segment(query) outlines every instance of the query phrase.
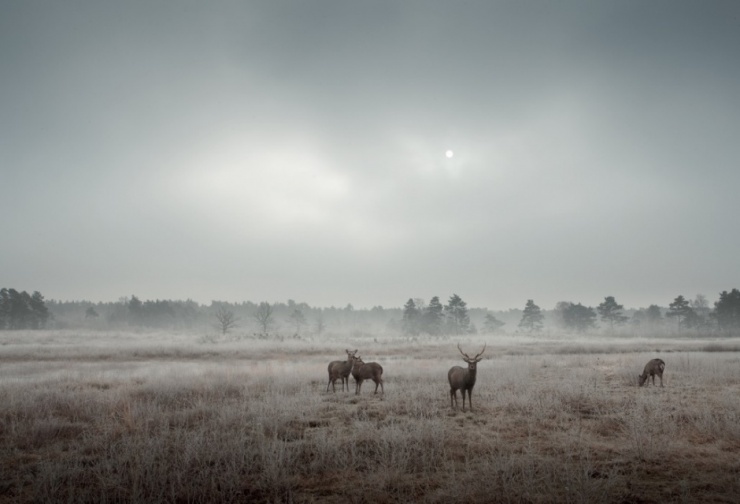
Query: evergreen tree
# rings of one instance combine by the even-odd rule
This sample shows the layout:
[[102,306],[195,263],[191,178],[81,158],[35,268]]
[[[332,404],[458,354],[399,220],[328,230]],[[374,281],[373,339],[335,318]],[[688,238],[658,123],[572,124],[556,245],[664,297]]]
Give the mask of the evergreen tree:
[[141,325],[143,322],[144,313],[143,304],[134,294],[128,302],[128,310],[129,318],[130,322],[136,325]]
[[684,322],[687,318],[692,316],[690,312],[693,312],[689,302],[680,294],[669,306],[669,310],[665,316],[674,317],[677,319],[679,333],[684,325]]
[[565,326],[579,332],[583,332],[589,329],[596,327],[596,313],[593,308],[584,306],[580,303],[576,304],[571,303],[565,310],[563,314]]
[[402,319],[402,329],[405,334],[415,336],[419,334],[421,329],[421,313],[413,299],[409,298],[404,307]]
[[484,327],[487,332],[492,334],[497,332],[501,327],[505,325],[505,323],[497,319],[493,314],[487,313],[484,319]]
[[9,292],[7,288],[2,288],[0,291],[0,330],[3,330],[9,328],[10,310],[10,297]]
[[659,306],[653,304],[648,307],[646,311],[646,322],[652,325],[656,325],[661,323],[663,319],[661,311]]
[[622,316],[623,305],[616,303],[614,296],[605,297],[605,301],[598,305],[597,310],[601,318],[601,320],[609,324],[611,330],[613,331],[615,325],[620,325],[625,323],[629,318],[623,315]]
[[422,324],[424,332],[434,336],[440,335],[442,331],[443,313],[443,306],[440,302],[438,296],[434,296],[430,301],[428,306],[425,309],[422,316]]
[[720,294],[719,300],[715,302],[715,308],[712,316],[715,318],[720,329],[724,331],[731,331],[740,329],[740,292],[737,288],[733,288],[730,292],[724,291]]
[[526,303],[519,326],[531,332],[536,331],[540,331],[543,327],[544,316],[541,312],[540,307],[535,304],[531,298]]
[[26,291],[19,292],[15,289],[12,288],[8,290],[9,296],[8,328],[12,330],[25,329],[31,326],[32,312],[30,304],[31,299]]
[[566,325],[564,321],[564,313],[569,307],[573,303],[565,301],[558,301],[553,309],[549,315],[550,324],[561,329],[565,329]]
[[449,332],[453,334],[464,334],[470,332],[470,321],[468,313],[467,305],[457,294],[453,294],[444,309]]
[[50,315],[48,309],[45,304],[42,294],[38,291],[34,291],[29,300],[30,308],[32,313],[31,318],[30,325],[32,329],[37,329],[45,327]]

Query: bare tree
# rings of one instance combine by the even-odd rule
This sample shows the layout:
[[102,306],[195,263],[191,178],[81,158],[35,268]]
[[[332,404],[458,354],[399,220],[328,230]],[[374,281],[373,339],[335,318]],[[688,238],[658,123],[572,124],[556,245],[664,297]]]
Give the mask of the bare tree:
[[295,308],[289,317],[290,322],[294,325],[295,329],[295,335],[299,335],[302,326],[306,325],[306,320],[301,310]]
[[262,334],[267,334],[269,328],[273,322],[273,306],[266,302],[261,302],[257,310],[253,316],[258,323],[261,329]]
[[220,307],[214,316],[218,322],[214,326],[221,331],[222,335],[224,335],[231,329],[237,326],[238,319],[235,315],[233,311]]
[[331,384],[334,392],[336,392],[335,387],[335,382],[338,378],[342,380],[342,391],[345,391],[345,382],[346,384],[346,390],[349,391],[349,375],[352,370],[357,350],[351,351],[347,349],[345,351],[348,357],[346,361],[332,361],[328,366],[329,381],[327,385],[327,393],[329,390],[329,385]]
[[457,406],[457,400],[456,391],[461,389],[463,402],[463,411],[465,411],[465,396],[467,390],[470,407],[472,412],[472,391],[476,381],[477,368],[477,364],[482,358],[480,357],[486,349],[485,343],[482,351],[472,358],[463,352],[458,343],[458,349],[463,356],[463,359],[468,365],[467,369],[459,366],[453,366],[448,373],[448,380],[450,384],[450,389],[451,407],[454,408]]

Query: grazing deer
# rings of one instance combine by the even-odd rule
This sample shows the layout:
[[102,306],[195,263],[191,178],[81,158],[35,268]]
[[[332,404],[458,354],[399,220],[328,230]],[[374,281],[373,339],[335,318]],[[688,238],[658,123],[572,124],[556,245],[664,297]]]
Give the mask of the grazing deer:
[[646,365],[642,374],[638,375],[639,381],[639,386],[642,386],[647,380],[649,376],[652,377],[652,382],[655,386],[655,376],[657,375],[660,380],[660,386],[663,387],[663,382],[662,378],[663,372],[665,368],[665,362],[660,359],[651,359]]
[[450,369],[448,373],[448,378],[450,385],[450,390],[451,406],[454,410],[457,406],[457,397],[456,393],[458,389],[462,391],[463,407],[463,411],[465,411],[465,395],[467,390],[470,407],[470,411],[472,411],[472,391],[476,381],[477,363],[482,360],[481,356],[486,348],[485,343],[482,351],[472,358],[463,352],[458,343],[458,349],[463,356],[463,359],[468,365],[467,369],[459,366],[455,366]]
[[329,390],[330,383],[335,394],[335,381],[341,378],[342,382],[342,391],[344,391],[345,384],[348,392],[349,390],[349,375],[352,369],[356,356],[357,350],[350,352],[347,348],[346,352],[348,357],[347,361],[332,361],[328,366],[329,381],[327,385],[327,393]]
[[361,387],[363,380],[371,380],[375,382],[375,393],[376,395],[379,384],[384,395],[384,388],[382,376],[383,370],[382,366],[375,362],[364,363],[360,356],[356,356],[352,370],[352,374],[356,382],[356,395],[360,394]]

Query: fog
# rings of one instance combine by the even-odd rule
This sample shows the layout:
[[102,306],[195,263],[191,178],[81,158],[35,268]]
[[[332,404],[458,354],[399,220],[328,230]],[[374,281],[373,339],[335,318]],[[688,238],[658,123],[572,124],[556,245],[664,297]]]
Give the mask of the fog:
[[547,310],[562,300],[594,305],[611,295],[626,307],[665,306],[679,294],[717,299],[718,292],[738,287],[740,236],[736,231],[740,116],[740,64],[740,5],[736,2],[617,1],[611,2],[333,2],[75,2],[34,1],[0,3],[0,196],[5,210],[0,251],[0,286],[41,292],[49,299],[111,301],[133,294],[143,299],[299,301],[315,306],[400,307],[408,298],[459,295],[471,306],[497,309],[522,308],[528,298]]

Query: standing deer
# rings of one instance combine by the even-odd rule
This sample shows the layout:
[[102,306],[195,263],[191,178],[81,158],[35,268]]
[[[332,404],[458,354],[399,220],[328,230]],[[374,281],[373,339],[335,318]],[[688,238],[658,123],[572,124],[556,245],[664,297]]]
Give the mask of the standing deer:
[[369,379],[375,382],[375,393],[376,395],[379,384],[384,395],[384,389],[382,376],[383,372],[382,366],[375,362],[364,363],[360,356],[356,356],[352,370],[352,374],[356,382],[356,395],[360,394],[362,382]]
[[485,343],[482,351],[472,358],[463,352],[458,343],[458,349],[463,356],[463,359],[468,365],[467,369],[459,366],[455,366],[450,369],[448,373],[448,378],[450,385],[450,390],[451,406],[454,410],[457,406],[457,397],[456,393],[458,389],[462,391],[463,407],[463,411],[465,411],[465,395],[467,390],[470,407],[470,411],[472,411],[472,391],[476,381],[477,363],[482,360],[481,356],[486,348]]
[[645,366],[643,373],[640,375],[638,375],[639,381],[639,386],[642,386],[647,380],[649,376],[652,377],[652,382],[655,387],[655,376],[657,375],[660,380],[661,387],[663,387],[663,382],[662,378],[663,372],[665,368],[665,362],[660,359],[651,359]]
[[329,390],[330,383],[335,394],[335,386],[335,381],[341,378],[342,384],[342,391],[344,391],[345,383],[346,382],[347,391],[349,391],[349,375],[352,369],[356,356],[357,350],[350,352],[347,348],[346,352],[348,357],[347,361],[332,361],[328,366],[329,381],[327,385],[327,393]]

